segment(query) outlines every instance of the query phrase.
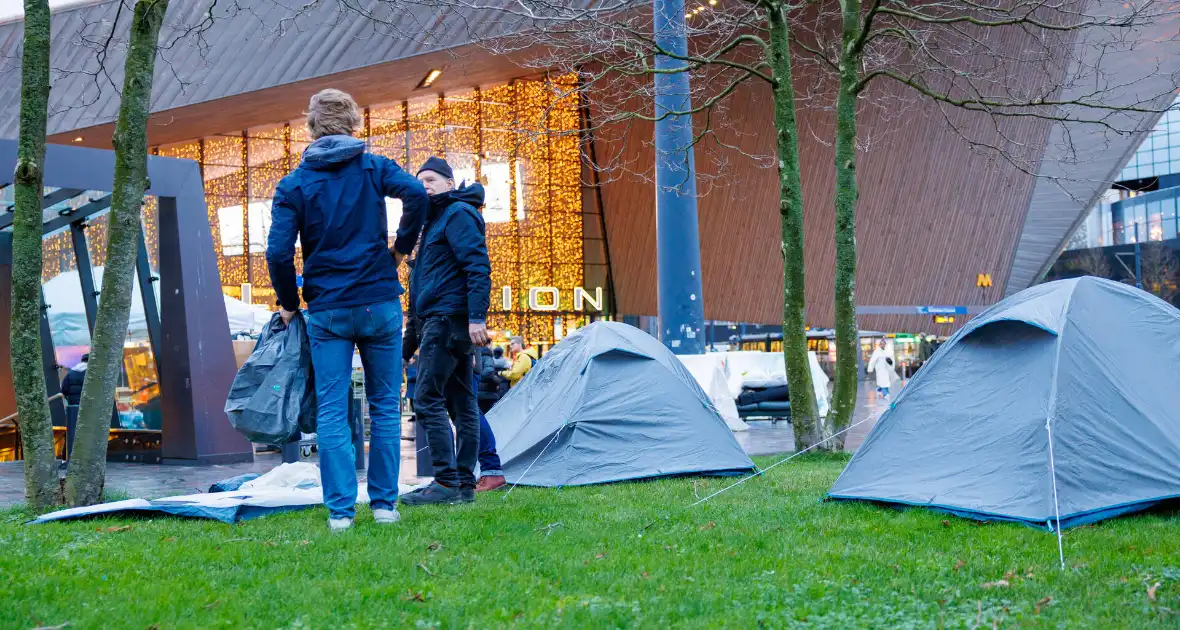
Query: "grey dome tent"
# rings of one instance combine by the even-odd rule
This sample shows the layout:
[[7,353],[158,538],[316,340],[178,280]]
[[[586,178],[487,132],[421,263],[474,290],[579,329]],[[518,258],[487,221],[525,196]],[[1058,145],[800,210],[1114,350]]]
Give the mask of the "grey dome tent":
[[1180,311],[1160,299],[1124,284],[1088,277],[1038,285],[1001,302],[970,322],[935,354],[883,415],[828,493],[829,498],[867,500],[928,507],[979,520],[1011,520],[1050,528],[1076,526],[1151,507],[1158,502],[1180,496],[1180,405],[1176,396],[1180,349]]
[[495,433],[506,479],[511,483],[546,487],[590,484],[688,474],[736,474],[754,470],[754,466],[702,389],[681,362],[656,339],[631,325],[599,321],[583,328],[556,344],[518,385],[486,415]]

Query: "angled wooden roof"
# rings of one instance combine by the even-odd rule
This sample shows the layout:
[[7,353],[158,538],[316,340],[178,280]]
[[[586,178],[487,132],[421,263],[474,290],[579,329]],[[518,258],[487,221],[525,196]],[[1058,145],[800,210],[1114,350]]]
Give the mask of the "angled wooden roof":
[[[394,11],[387,4],[373,0],[356,3],[369,12],[366,16],[337,2],[279,3],[272,0],[236,0],[230,3],[207,0],[171,2],[161,36],[162,49],[158,58],[152,101],[152,112],[173,110],[463,46],[507,27],[499,20],[422,6]],[[132,3],[109,0],[95,4],[71,8],[54,13],[52,26],[51,63],[54,73],[51,93],[49,135],[107,124],[116,118],[119,100],[116,86],[120,86]],[[23,21],[0,24],[0,111],[13,113],[0,118],[0,137],[14,137],[17,133]],[[199,35],[179,36],[200,26],[214,4],[213,19]],[[102,63],[98,51],[106,49]]]

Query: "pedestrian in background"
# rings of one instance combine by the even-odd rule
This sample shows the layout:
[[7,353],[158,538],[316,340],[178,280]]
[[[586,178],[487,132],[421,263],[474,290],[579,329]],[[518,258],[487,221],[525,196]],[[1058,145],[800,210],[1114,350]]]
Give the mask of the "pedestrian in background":
[[497,375],[499,378],[498,382],[499,388],[498,394],[501,399],[508,393],[510,387],[510,383],[502,374],[511,369],[512,364],[508,358],[504,356],[504,349],[499,346],[494,346],[492,350],[493,356],[493,365]]
[[88,366],[89,353],[82,355],[78,364],[69,370],[63,379],[61,385],[61,391],[69,406],[78,406],[80,403],[80,399]]
[[495,367],[497,371],[508,371],[511,367],[511,362],[504,355],[504,348],[495,345],[492,350]]
[[866,369],[874,372],[878,395],[885,399],[889,399],[893,381],[897,379],[894,369],[894,361],[892,357],[886,350],[887,345],[884,340],[879,340]]
[[500,489],[507,484],[501,468],[502,464],[498,454],[494,433],[485,415],[499,398],[497,389],[495,399],[491,401],[484,395],[485,383],[489,377],[494,381],[491,387],[498,387],[494,380],[502,378],[496,373],[492,364],[491,352],[488,348],[490,341],[476,350],[473,365],[473,385],[479,391],[480,421],[479,448],[478,461],[480,469],[480,476],[475,488],[476,493]]
[[[371,418],[368,488],[373,515],[377,523],[390,524],[401,519],[396,509],[400,460],[400,415],[402,315],[397,265],[413,249],[427,212],[428,198],[424,187],[391,159],[365,152],[365,143],[352,135],[363,120],[354,100],[343,91],[328,89],[312,96],[306,122],[313,140],[296,169],[281,180],[275,190],[266,259],[284,323],[299,315],[300,299],[295,265],[296,243],[300,241],[304,263],[302,296],[308,307],[307,320],[318,407],[318,442],[324,501],[329,511],[329,528],[337,532],[352,527],[358,490],[352,434],[347,417],[354,351],[359,348]],[[403,210],[392,254],[388,249],[386,196],[401,199]]]
[[510,342],[510,350],[514,358],[512,368],[502,374],[508,381],[511,387],[515,387],[531,370],[538,359],[538,355],[535,349],[526,347],[526,343],[522,336],[514,336]]
[[417,361],[416,356],[411,355],[406,363],[406,401],[409,411],[413,413],[413,401],[415,394],[417,375]]
[[479,406],[482,413],[487,414],[502,396],[504,378],[496,368],[496,361],[489,343],[476,349],[476,361],[475,365],[478,386],[477,393]]

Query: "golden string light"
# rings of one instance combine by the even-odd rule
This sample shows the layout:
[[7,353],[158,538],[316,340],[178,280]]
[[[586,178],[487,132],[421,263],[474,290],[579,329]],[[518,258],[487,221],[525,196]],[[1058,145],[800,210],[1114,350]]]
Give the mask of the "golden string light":
[[[536,342],[552,342],[557,326],[567,333],[588,320],[573,308],[573,288],[582,286],[584,276],[579,115],[575,76],[565,75],[542,80],[527,80],[365,107],[365,123],[358,135],[367,141],[370,151],[393,158],[411,172],[428,157],[439,154],[449,160],[453,168],[483,181],[491,196],[494,189],[506,199],[507,213],[489,217],[487,232],[492,271],[490,328],[501,333],[522,334]],[[254,303],[274,304],[264,257],[265,228],[269,226],[269,201],[279,180],[297,164],[310,138],[304,121],[293,121],[158,147],[157,155],[194,159],[201,164],[210,221],[224,293],[241,298],[242,284],[250,281]],[[528,310],[529,287],[552,286],[560,292],[559,310],[540,313]],[[501,287],[511,287],[511,308],[504,309]],[[152,216],[149,240],[155,242],[154,207],[144,211]],[[399,270],[404,285],[408,280],[406,267]],[[302,270],[302,256],[296,255],[297,270]]]

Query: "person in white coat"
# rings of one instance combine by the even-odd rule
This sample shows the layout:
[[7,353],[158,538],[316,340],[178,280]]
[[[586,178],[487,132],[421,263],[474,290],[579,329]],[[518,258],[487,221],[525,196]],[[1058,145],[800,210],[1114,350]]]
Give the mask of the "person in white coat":
[[889,399],[892,382],[897,379],[894,370],[894,362],[892,357],[886,350],[886,344],[885,340],[879,340],[866,369],[874,372],[878,395],[885,399]]

